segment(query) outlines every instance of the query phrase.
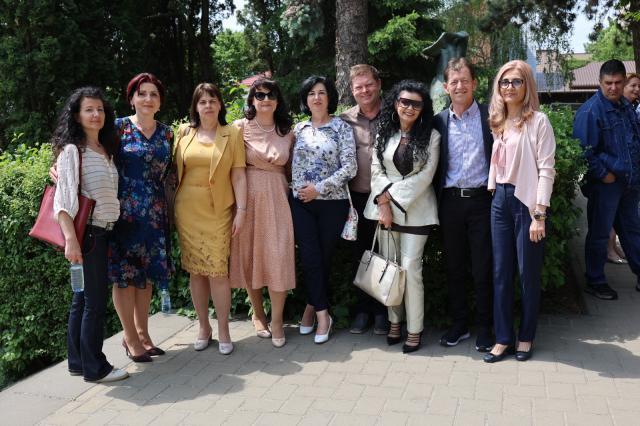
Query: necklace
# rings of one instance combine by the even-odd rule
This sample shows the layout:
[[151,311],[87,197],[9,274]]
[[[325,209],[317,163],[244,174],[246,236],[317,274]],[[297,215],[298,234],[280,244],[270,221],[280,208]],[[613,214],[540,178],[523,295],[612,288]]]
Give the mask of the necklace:
[[268,130],[263,128],[260,124],[257,119],[254,121],[257,126],[261,130],[265,133],[269,133],[274,132],[276,127],[275,122],[272,129]]
[[409,139],[410,133],[410,131],[405,131],[407,132],[400,130],[401,138],[402,140],[402,138],[407,139]]

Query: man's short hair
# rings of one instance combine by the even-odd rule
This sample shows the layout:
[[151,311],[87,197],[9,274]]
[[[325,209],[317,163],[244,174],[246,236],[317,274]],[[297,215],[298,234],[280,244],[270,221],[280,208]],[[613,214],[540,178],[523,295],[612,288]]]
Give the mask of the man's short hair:
[[620,75],[626,78],[626,70],[624,64],[619,60],[615,59],[611,59],[603,63],[600,69],[599,74],[599,79],[602,80],[605,75]]
[[376,81],[380,81],[379,73],[377,69],[371,65],[365,64],[358,64],[350,67],[350,81],[352,81],[355,77],[367,74],[371,74]]
[[449,60],[446,67],[444,71],[444,78],[445,82],[448,82],[449,73],[453,71],[459,71],[465,67],[469,69],[472,79],[475,80],[476,78],[476,73],[474,65],[470,62],[464,57],[460,57],[456,58],[453,58]]

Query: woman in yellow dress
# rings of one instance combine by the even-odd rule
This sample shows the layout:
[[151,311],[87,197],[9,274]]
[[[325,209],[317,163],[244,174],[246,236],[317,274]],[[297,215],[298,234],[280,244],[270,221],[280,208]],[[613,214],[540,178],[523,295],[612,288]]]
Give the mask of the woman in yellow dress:
[[228,322],[231,300],[228,266],[231,239],[237,235],[243,223],[246,212],[246,196],[245,151],[242,136],[238,128],[226,123],[226,111],[219,88],[210,83],[201,83],[195,88],[190,109],[190,123],[180,128],[175,148],[175,159],[177,167],[178,187],[175,202],[176,224],[180,240],[182,268],[190,273],[190,286],[193,304],[198,317],[200,328],[194,346],[195,350],[204,350],[211,340],[212,330],[208,317],[209,295],[213,300],[218,322],[219,352],[226,355],[233,351]]

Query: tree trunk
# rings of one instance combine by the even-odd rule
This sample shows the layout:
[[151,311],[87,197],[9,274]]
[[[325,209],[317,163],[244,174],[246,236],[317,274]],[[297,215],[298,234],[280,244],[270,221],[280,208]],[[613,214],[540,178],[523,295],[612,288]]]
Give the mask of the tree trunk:
[[351,66],[361,63],[366,63],[368,56],[367,33],[368,25],[367,0],[336,0],[336,86],[338,91],[340,104],[347,105],[352,104],[353,100],[350,89],[349,70]]
[[215,80],[211,48],[212,40],[210,25],[210,0],[201,0],[201,7],[200,32],[197,38],[197,47],[200,67],[199,74],[199,80],[210,82]]

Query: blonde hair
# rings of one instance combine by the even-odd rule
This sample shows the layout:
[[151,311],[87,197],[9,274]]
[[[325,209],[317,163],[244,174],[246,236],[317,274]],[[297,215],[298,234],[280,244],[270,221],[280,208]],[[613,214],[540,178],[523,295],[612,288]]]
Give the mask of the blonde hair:
[[365,64],[358,64],[350,67],[350,73],[349,77],[351,82],[356,76],[366,75],[364,74],[370,74],[376,81],[380,81],[379,73],[377,69],[371,65]]
[[531,67],[525,62],[521,60],[512,60],[503,65],[498,72],[493,83],[493,90],[489,110],[489,122],[491,130],[496,134],[503,133],[507,116],[506,105],[500,91],[499,83],[505,73],[509,71],[514,70],[519,72],[524,81],[525,97],[523,101],[521,119],[515,126],[521,129],[525,122],[532,117],[534,111],[539,111],[539,102],[534,74]]
[[634,78],[639,79],[640,79],[640,74],[636,73],[627,73],[626,75],[626,79],[627,81],[625,85],[625,86],[630,82],[628,81]]

